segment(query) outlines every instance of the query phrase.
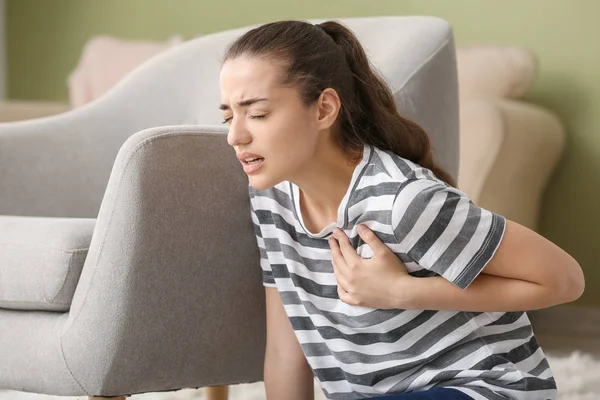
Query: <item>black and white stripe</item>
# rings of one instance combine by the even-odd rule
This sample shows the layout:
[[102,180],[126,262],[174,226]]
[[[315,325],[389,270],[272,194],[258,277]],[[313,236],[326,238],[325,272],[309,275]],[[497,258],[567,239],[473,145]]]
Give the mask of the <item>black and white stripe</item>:
[[357,224],[366,224],[405,264],[410,274],[417,277],[440,275],[462,288],[466,288],[477,276],[493,256],[501,241],[505,227],[504,218],[477,206],[462,192],[437,179],[432,172],[389,152],[365,145],[364,157],[355,170],[347,193],[340,205],[337,221],[318,233],[311,233],[304,226],[299,205],[299,188],[287,181],[267,190],[256,191],[250,187],[251,206],[265,286],[277,288],[300,344],[327,397],[331,399],[356,399],[390,393],[417,391],[439,386],[454,387],[477,399],[555,399],[556,386],[544,354],[534,336],[526,313],[483,313],[419,310],[378,310],[347,305],[339,300],[327,239],[335,225],[344,230],[360,256],[370,258],[373,250],[361,240],[356,231]]

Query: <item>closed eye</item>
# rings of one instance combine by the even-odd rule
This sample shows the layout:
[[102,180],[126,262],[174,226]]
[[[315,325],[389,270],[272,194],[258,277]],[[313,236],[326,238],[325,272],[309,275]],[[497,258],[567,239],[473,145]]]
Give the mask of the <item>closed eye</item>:
[[[267,116],[265,115],[250,115],[249,118],[252,119],[263,119]],[[234,117],[230,117],[225,119],[221,122],[224,124],[226,124],[230,123],[233,118]]]

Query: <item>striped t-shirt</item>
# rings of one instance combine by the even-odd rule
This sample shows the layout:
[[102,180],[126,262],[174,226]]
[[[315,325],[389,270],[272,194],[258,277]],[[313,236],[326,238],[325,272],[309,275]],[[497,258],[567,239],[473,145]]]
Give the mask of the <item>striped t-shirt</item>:
[[339,300],[328,240],[335,226],[343,230],[360,256],[366,258],[374,256],[371,248],[361,240],[356,231],[358,224],[367,225],[403,261],[412,277],[440,276],[465,289],[477,276],[493,256],[501,241],[506,223],[503,217],[478,207],[462,192],[437,179],[432,172],[394,154],[365,145],[362,160],[355,169],[348,190],[339,206],[337,220],[316,234],[307,230],[303,222],[299,202],[299,188],[287,180],[270,189],[258,191],[250,187],[252,217],[260,251],[264,286],[277,288],[298,340],[317,379],[328,399],[358,399],[386,394],[425,390],[436,386],[457,388],[476,399],[555,399],[556,387],[549,365],[533,334],[529,319],[525,312],[468,312],[417,310],[381,310],[349,305]]

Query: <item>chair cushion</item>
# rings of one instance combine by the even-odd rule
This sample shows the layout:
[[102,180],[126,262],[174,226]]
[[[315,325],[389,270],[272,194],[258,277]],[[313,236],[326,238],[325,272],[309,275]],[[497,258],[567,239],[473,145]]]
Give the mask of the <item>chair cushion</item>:
[[71,302],[90,244],[96,219],[60,218],[8,216],[0,216],[0,308],[26,310],[67,311],[70,307]]

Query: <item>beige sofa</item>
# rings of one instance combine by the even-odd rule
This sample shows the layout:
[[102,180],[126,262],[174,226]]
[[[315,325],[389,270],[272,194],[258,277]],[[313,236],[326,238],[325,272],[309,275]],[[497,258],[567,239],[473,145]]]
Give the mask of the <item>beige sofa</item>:
[[459,185],[478,204],[533,229],[538,227],[540,209],[545,189],[564,149],[565,137],[562,125],[558,118],[548,110],[520,99],[533,83],[538,72],[538,64],[534,55],[526,49],[508,46],[470,46],[456,48],[459,78],[460,114],[460,148]]

